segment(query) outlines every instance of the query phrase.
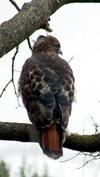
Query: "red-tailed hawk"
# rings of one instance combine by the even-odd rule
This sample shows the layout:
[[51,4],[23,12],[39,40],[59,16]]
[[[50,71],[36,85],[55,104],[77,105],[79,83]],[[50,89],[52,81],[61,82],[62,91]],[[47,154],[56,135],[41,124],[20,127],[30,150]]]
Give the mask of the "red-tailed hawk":
[[71,113],[72,104],[74,97],[74,78],[72,70],[67,62],[57,55],[61,52],[60,47],[60,43],[55,37],[47,35],[49,36],[39,36],[33,47],[32,56],[27,60],[23,66],[21,74],[19,81],[19,90],[21,94],[23,102],[27,110],[29,118],[32,123],[36,128],[39,138],[41,147],[44,153],[50,157],[56,159],[60,157],[63,154],[62,149],[64,137],[64,132],[68,124],[69,116]]

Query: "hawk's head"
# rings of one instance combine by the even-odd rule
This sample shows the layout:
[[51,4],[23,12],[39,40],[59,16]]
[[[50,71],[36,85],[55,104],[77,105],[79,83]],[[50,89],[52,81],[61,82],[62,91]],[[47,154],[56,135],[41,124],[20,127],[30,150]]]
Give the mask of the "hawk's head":
[[33,53],[35,53],[39,52],[40,53],[41,52],[54,53],[58,55],[58,54],[62,54],[60,47],[60,44],[58,40],[54,37],[50,35],[46,36],[40,35],[37,39],[35,43],[34,44],[33,49]]

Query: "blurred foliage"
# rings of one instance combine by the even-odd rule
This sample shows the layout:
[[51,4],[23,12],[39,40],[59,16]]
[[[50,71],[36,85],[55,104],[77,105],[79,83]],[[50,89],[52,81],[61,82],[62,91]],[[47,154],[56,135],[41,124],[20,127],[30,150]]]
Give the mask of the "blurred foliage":
[[[48,173],[46,166],[44,172],[41,176],[36,172],[33,173],[32,170],[32,166],[30,171],[28,170],[27,172],[27,163],[26,165],[25,160],[23,160],[22,164],[18,171],[18,175],[15,177],[19,176],[17,177],[49,177],[48,174]],[[10,177],[10,170],[7,165],[6,162],[5,163],[2,159],[0,162],[0,177]]]
[[10,177],[10,171],[5,162],[4,161],[0,161],[0,177]]

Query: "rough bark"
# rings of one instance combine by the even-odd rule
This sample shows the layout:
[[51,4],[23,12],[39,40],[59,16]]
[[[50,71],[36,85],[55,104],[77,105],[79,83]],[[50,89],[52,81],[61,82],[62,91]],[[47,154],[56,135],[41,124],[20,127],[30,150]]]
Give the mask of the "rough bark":
[[[27,142],[38,142],[38,138],[35,130],[31,124],[20,123],[16,123],[0,122],[0,140],[16,141]],[[64,147],[67,148],[78,151],[87,152],[95,152],[100,151],[100,134],[87,135],[71,134],[71,135],[66,137],[66,140],[64,144]]]
[[99,2],[99,0],[52,0],[33,0],[29,3],[25,3],[22,8],[20,12],[17,14],[11,19],[1,24],[0,29],[0,58],[15,47],[17,46],[35,31],[41,28],[42,25],[46,23],[49,17],[58,9],[65,4],[79,2],[77,3],[88,2],[86,3],[93,2]]

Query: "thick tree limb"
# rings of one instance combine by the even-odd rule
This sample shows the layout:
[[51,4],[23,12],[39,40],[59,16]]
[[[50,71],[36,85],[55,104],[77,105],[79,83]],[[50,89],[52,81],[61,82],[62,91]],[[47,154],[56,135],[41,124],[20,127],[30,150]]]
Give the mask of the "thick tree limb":
[[35,130],[31,124],[19,123],[12,123],[4,122],[0,122],[0,140],[16,141],[27,142],[38,142],[38,138]]
[[[0,140],[20,141],[23,142],[38,142],[38,138],[35,130],[31,124],[19,123],[14,123],[0,122]],[[71,134],[71,136],[67,136],[66,138],[66,142],[64,143],[64,147],[67,148],[78,151],[91,152],[93,152],[100,151],[100,134],[87,135]]]
[[1,24],[0,29],[0,57],[1,57],[18,45],[35,31],[39,29],[44,26],[46,26],[43,24],[47,23],[48,18],[58,9],[65,4],[79,2],[100,2],[99,0],[52,0],[33,0],[29,3],[25,3],[19,13],[12,18],[12,19]]
[[64,147],[67,148],[78,151],[85,152],[95,152],[100,151],[100,134],[87,135],[71,134],[71,136],[67,136],[66,141],[64,144]]

